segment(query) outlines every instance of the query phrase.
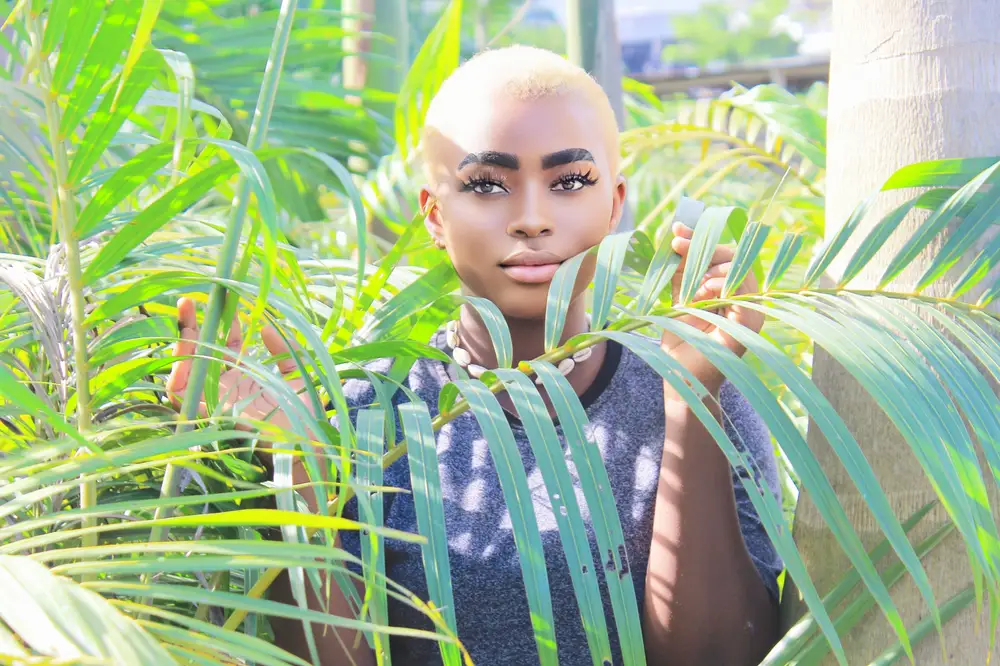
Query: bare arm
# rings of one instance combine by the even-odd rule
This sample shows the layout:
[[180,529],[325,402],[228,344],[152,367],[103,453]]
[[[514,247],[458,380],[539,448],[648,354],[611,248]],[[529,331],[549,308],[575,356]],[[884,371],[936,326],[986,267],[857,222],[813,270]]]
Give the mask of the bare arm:
[[[645,589],[644,634],[648,663],[693,666],[724,664],[734,666],[758,664],[777,640],[777,606],[761,579],[746,548],[740,529],[729,464],[712,436],[684,402],[667,397],[665,408],[667,426],[654,515],[653,533]],[[718,419],[718,404],[706,402]]]
[[[763,583],[746,548],[740,527],[729,463],[712,436],[679,395],[664,382],[666,432],[654,514],[653,532],[645,589],[643,626],[648,662],[652,665],[706,666],[720,664],[738,666],[758,664],[777,640],[777,606]],[[675,333],[665,329],[660,346],[687,369],[716,399],[704,401],[718,421],[721,416],[717,398],[726,377],[694,346]],[[735,255],[734,247],[718,245],[692,302],[720,298]],[[708,319],[690,313],[677,318],[705,334],[741,357],[746,349]],[[693,238],[693,229],[676,222],[672,247],[682,258],[672,284],[674,303],[678,302],[682,277]],[[713,310],[719,315],[756,333],[763,327],[764,315],[731,302]],[[758,287],[751,271],[737,289],[735,295],[754,293]]]

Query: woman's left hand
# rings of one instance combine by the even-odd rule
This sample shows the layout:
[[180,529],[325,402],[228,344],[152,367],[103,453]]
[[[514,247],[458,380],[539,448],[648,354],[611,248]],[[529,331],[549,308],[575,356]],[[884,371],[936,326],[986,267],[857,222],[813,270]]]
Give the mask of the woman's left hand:
[[[725,377],[702,353],[674,334],[665,331],[661,341],[661,347],[693,373],[713,395],[717,396]],[[713,254],[710,265],[692,302],[720,298],[723,286],[732,266],[735,250],[729,246],[718,245]],[[682,260],[673,278],[672,285],[673,297],[675,304],[679,298],[682,277],[691,245],[692,229],[680,223],[675,223],[673,229],[675,236],[672,241],[672,248],[681,256]],[[713,311],[718,314],[749,329],[755,333],[761,330],[765,318],[762,312],[736,305],[725,305]],[[746,349],[736,339],[705,320],[694,315],[684,315],[676,319],[708,334],[741,357]],[[733,295],[755,293],[758,289],[755,276],[750,272]],[[680,396],[665,386],[667,400],[681,400]]]

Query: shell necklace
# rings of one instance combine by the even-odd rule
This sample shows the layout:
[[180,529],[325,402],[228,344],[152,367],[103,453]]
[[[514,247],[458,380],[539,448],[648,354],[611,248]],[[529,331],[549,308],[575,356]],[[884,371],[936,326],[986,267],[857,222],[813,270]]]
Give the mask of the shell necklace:
[[[467,371],[474,378],[479,378],[489,369],[472,362],[471,354],[459,345],[459,323],[456,319],[446,323],[446,343],[456,363]],[[567,376],[574,370],[577,364],[586,361],[592,354],[592,347],[585,347],[559,362],[557,368],[562,375]],[[541,384],[540,378],[535,378],[536,384]]]

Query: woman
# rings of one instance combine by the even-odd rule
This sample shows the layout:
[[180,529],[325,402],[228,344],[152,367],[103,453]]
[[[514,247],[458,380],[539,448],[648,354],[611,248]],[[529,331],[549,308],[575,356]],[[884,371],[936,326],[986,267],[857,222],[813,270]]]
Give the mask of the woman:
[[[427,182],[419,197],[429,233],[454,264],[464,293],[490,299],[503,312],[510,330],[515,361],[542,355],[547,287],[561,262],[600,242],[619,222],[627,188],[618,172],[618,135],[612,108],[600,87],[582,70],[546,50],[516,47],[483,53],[463,65],[445,83],[428,110],[422,148]],[[579,355],[565,375],[585,406],[590,424],[588,439],[598,446],[606,465],[625,535],[628,565],[639,598],[648,663],[690,666],[756,664],[776,641],[777,575],[782,567],[740,483],[714,440],[677,393],[630,351],[610,341]],[[436,433],[459,636],[477,665],[538,663],[520,567],[496,472],[474,415],[466,412]],[[544,546],[561,664],[588,664],[591,660],[549,500],[510,396],[500,394],[524,461]],[[676,336],[666,334],[659,344],[697,377],[716,399],[705,402],[724,423],[732,440],[753,455],[757,471],[773,490],[778,487],[768,431],[745,400],[702,355]],[[476,375],[497,365],[488,333],[473,309],[463,307],[458,321],[435,335],[431,343],[452,355],[453,364],[421,358],[410,371],[407,384],[434,411],[441,388],[456,377],[456,364]],[[370,649],[350,631],[315,631],[324,664],[375,663]],[[419,547],[386,541],[386,575],[426,598]],[[399,665],[441,663],[436,644],[427,640],[393,637],[392,657]],[[731,265],[733,249],[719,245],[695,300],[718,297]],[[408,493],[385,493],[386,526],[416,532],[413,497]],[[186,300],[178,305],[182,336],[177,355],[191,354],[197,333],[193,303]],[[568,312],[563,340],[589,329],[581,289]],[[410,607],[390,602],[390,625],[430,628],[428,621]],[[300,624],[276,622],[279,644],[307,656]],[[370,384],[352,379],[344,387],[353,410],[377,402]],[[764,319],[753,311],[727,306],[723,315],[758,332]],[[246,395],[256,390],[251,379],[232,369],[220,389]],[[406,458],[386,468],[386,485],[410,489]],[[686,320],[741,354],[745,351],[735,340],[698,318]],[[256,419],[277,407],[270,420],[280,426],[289,422],[279,406],[265,400],[244,415]],[[686,258],[693,231],[676,224],[673,249]],[[175,395],[183,393],[188,363],[177,363],[168,386]],[[351,616],[342,594],[332,585],[331,612]],[[287,351],[274,331],[265,331],[264,342],[274,354]],[[606,608],[615,664],[621,659],[610,608]],[[343,547],[358,553],[357,535],[344,532]],[[757,290],[751,275],[739,293]],[[392,364],[391,358],[371,368],[384,373]],[[585,520],[588,516],[582,492],[576,487]],[[276,595],[290,601],[286,582]],[[300,464],[295,480],[308,480]],[[592,276],[592,263],[584,265],[584,277]],[[596,543],[588,520],[588,531],[596,557]],[[238,325],[232,343],[240,346]]]

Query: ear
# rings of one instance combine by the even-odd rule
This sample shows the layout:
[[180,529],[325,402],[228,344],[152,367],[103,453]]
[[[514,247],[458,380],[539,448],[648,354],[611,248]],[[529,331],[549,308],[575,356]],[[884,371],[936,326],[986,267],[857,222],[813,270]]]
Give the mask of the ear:
[[627,184],[624,175],[618,175],[613,194],[613,207],[611,219],[609,223],[609,233],[614,232],[619,224],[623,215],[627,192]]
[[422,214],[425,215],[425,226],[437,246],[443,249],[444,245],[444,235],[439,204],[427,185],[421,188],[418,199]]

